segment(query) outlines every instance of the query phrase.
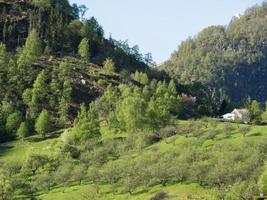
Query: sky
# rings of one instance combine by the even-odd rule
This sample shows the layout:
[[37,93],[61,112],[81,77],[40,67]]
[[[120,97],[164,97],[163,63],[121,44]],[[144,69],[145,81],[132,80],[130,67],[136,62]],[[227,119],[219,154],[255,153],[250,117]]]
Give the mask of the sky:
[[103,28],[105,32],[105,36],[108,38],[110,34],[115,40],[128,40],[130,46],[138,45],[141,53],[152,53],[153,59],[159,64],[167,60],[173,51],[177,49],[179,44],[190,36],[194,36],[204,28],[211,25],[227,25],[233,16],[243,13],[247,8],[257,4],[261,4],[264,0],[70,0],[71,3],[84,4],[89,9],[84,17],[88,18],[94,16]]

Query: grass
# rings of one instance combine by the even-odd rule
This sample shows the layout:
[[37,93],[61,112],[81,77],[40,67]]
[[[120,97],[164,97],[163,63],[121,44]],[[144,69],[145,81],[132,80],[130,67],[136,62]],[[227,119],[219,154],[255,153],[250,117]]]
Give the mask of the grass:
[[[110,191],[108,186],[101,186],[98,194],[96,198],[98,200],[148,200],[153,197],[155,193],[160,192],[167,192],[172,200],[185,200],[191,198],[195,199],[197,197],[202,200],[202,199],[209,200],[215,200],[214,195],[215,191],[211,190],[204,189],[196,184],[183,185],[181,184],[177,184],[164,187],[159,185],[152,187],[149,191],[145,192],[137,192],[131,195],[129,194],[112,194]],[[40,196],[40,199],[47,200],[57,199],[58,200],[75,200],[90,199],[89,195],[93,195],[87,193],[92,191],[93,185],[81,185],[79,186],[74,186],[66,188],[62,193],[62,188],[54,190],[46,194]],[[85,195],[88,194],[88,196]]]
[[33,137],[29,138],[26,140],[17,140],[10,142],[0,144],[0,161],[4,161],[7,162],[11,161],[22,162],[24,161],[29,152],[34,152],[38,153],[38,152],[46,154],[50,154],[53,150],[54,145],[56,144],[58,139],[56,138],[42,140],[38,137]]
[[[151,188],[146,192],[137,189],[133,195],[117,193],[113,195],[108,185],[100,185],[100,192],[97,196],[96,200],[148,200],[156,193],[162,191],[166,192],[171,195],[171,199],[179,200],[194,199],[200,199],[213,200],[215,191],[204,188],[196,184],[176,184],[163,187],[159,185]],[[26,140],[18,140],[11,142],[0,144],[0,161],[6,161],[4,162],[15,161],[22,162],[30,151],[50,154],[54,151],[55,145],[58,143],[59,139],[56,134],[56,137],[51,137],[45,140],[41,140],[37,135]],[[244,136],[239,132],[239,128],[246,125],[230,124],[228,123],[218,122],[216,135],[212,140],[205,137],[215,128],[211,126],[207,127],[203,126],[199,129],[202,133],[196,138],[200,139],[202,138],[206,140],[203,145],[207,147],[217,143],[228,141],[234,144],[237,144],[243,140]],[[76,185],[65,188],[62,187],[56,188],[49,192],[45,192],[39,196],[40,199],[49,200],[57,199],[58,200],[69,200],[67,199],[75,200],[86,199],[81,195],[88,194],[92,191],[93,186],[89,184],[83,184],[81,185]],[[175,135],[150,146],[145,149],[146,152],[157,150],[164,152],[172,149],[179,148],[179,144],[180,144],[192,137],[193,136]],[[247,134],[245,138],[252,140],[260,141],[267,138],[267,126],[251,126],[251,130]],[[103,140],[114,138],[127,137],[127,134],[110,130],[104,127],[100,130],[103,134]],[[178,121],[178,128],[190,125],[196,125],[200,123],[200,121]],[[225,125],[231,125],[232,127],[231,133],[227,136],[224,132]],[[136,157],[140,155],[138,151],[130,151],[131,155]]]

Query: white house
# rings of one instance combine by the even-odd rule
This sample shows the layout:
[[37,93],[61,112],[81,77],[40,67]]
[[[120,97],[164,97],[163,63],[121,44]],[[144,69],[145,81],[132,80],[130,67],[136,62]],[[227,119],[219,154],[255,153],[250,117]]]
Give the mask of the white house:
[[228,113],[222,116],[223,118],[224,119],[228,121],[237,121],[245,123],[249,123],[250,121],[250,114],[248,110],[246,109],[235,109],[230,113]]

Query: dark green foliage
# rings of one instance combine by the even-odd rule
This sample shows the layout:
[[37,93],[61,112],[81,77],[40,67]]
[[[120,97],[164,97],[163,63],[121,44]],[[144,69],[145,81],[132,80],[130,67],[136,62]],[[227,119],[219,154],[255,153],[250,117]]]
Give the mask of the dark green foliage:
[[227,27],[219,26],[210,26],[202,31],[194,38],[190,38],[180,44],[179,49],[173,53],[171,59],[165,62],[161,67],[178,79],[180,83],[194,83],[199,82],[206,86],[210,92],[210,96],[215,103],[222,103],[223,100],[231,100],[237,103],[244,102],[248,95],[259,101],[264,102],[267,96],[267,86],[264,81],[267,77],[266,70],[266,35],[267,25],[266,12],[267,14],[266,3],[261,6],[256,7],[243,15],[239,18],[233,18]]

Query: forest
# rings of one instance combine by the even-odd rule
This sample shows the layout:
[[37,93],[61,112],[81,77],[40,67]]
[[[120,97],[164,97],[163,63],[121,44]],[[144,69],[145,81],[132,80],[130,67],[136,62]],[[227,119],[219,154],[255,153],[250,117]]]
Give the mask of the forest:
[[[219,26],[208,27],[194,37],[183,42],[168,61],[157,68],[150,53],[142,55],[137,45],[132,47],[127,42],[104,37],[104,31],[94,16],[89,19],[84,18],[87,8],[83,5],[70,4],[67,0],[6,0],[0,2],[0,196],[0,200],[19,199],[30,199],[125,200],[173,200],[259,200],[267,194],[267,104],[266,60],[267,50],[267,3],[249,8],[240,18],[234,17],[227,27]],[[235,108],[246,109],[250,114],[250,123],[244,123],[240,120],[226,121],[220,118],[224,114],[231,111]]]

